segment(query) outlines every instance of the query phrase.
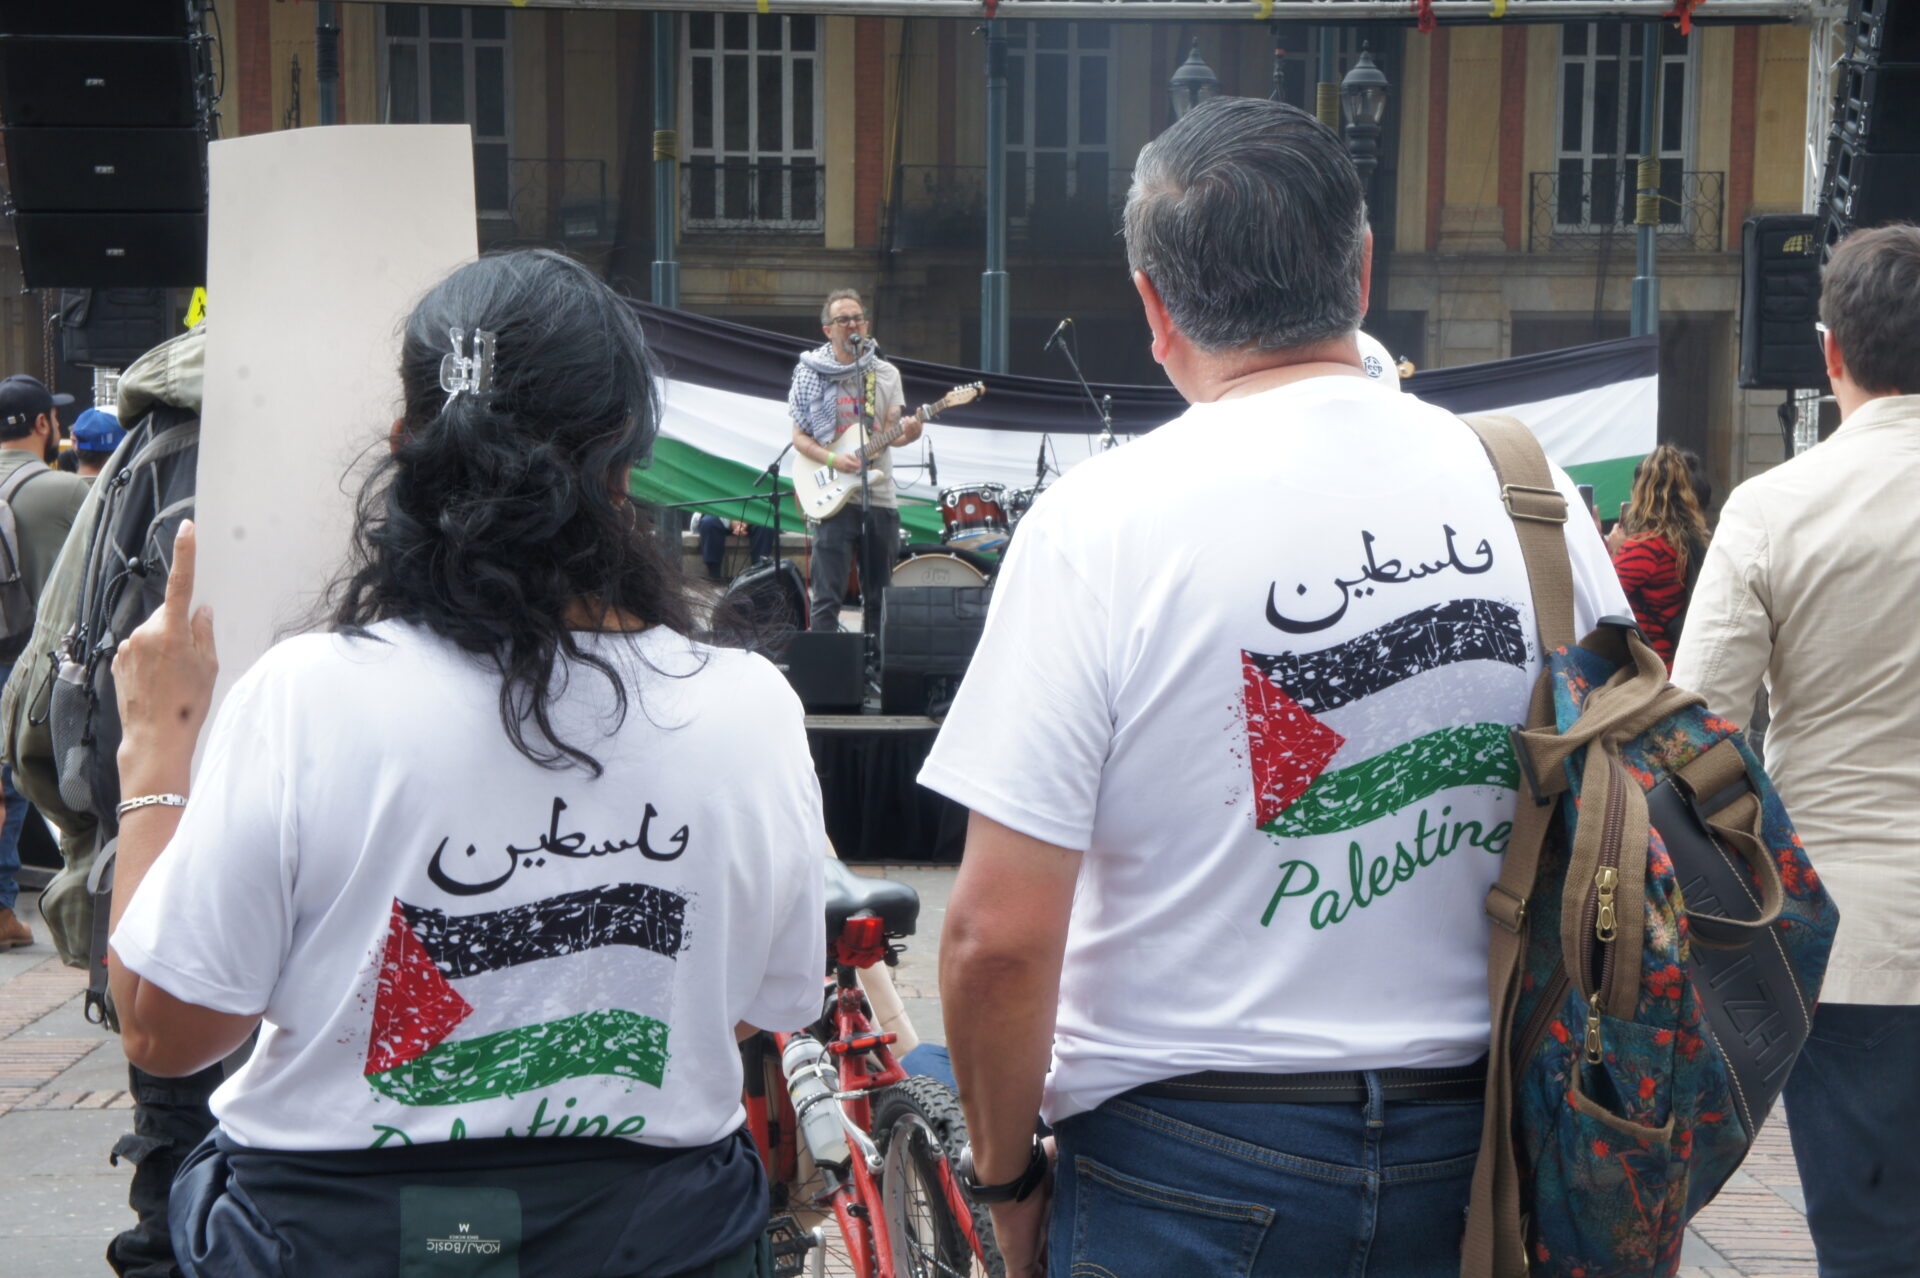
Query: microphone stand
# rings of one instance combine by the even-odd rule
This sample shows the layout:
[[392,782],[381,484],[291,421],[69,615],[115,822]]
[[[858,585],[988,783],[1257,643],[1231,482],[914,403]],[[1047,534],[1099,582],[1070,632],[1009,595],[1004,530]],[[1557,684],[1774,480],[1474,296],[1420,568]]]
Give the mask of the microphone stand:
[[1109,450],[1116,446],[1112,428],[1111,405],[1111,395],[1096,397],[1080,368],[1069,343],[1063,336],[1055,343],[1068,361],[1073,372],[1088,400],[1092,404],[1102,423],[1100,438],[1102,450]]

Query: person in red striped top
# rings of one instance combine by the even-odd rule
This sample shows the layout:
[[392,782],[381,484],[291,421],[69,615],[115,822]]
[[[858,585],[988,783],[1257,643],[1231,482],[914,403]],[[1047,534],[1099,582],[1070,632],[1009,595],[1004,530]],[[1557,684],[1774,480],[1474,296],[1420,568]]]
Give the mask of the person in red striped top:
[[1609,541],[1615,570],[1648,642],[1671,668],[1687,604],[1709,536],[1687,451],[1670,444],[1661,444],[1636,467],[1630,498]]

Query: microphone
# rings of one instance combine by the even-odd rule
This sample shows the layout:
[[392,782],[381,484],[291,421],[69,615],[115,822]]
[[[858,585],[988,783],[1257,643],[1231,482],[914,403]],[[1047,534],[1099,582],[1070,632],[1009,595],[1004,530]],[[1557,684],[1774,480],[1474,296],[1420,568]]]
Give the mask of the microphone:
[[937,460],[931,437],[927,437],[928,474],[931,486],[938,490],[939,484],[937,469]]
[[1043,345],[1043,353],[1051,351],[1059,342],[1073,322],[1072,317],[1067,317],[1060,322]]

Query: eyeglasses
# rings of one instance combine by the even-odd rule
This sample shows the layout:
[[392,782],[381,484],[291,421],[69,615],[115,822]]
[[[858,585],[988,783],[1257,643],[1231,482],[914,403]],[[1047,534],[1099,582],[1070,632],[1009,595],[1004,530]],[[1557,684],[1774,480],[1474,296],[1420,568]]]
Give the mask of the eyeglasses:
[[1813,325],[1816,337],[1816,343],[1824,357],[1825,340],[1830,332],[1829,327],[1823,322],[1816,320]]
[[832,317],[829,321],[829,325],[840,326],[851,326],[860,324],[865,322],[867,317],[861,313],[855,313],[850,315],[841,315]]

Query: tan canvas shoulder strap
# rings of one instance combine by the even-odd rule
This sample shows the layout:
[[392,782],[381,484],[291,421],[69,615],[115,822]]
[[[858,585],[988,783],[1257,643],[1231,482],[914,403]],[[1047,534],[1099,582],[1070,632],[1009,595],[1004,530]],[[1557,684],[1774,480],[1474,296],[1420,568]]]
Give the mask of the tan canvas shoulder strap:
[[[1510,1041],[1521,966],[1526,948],[1526,901],[1532,893],[1542,850],[1555,809],[1552,797],[1523,784],[1500,878],[1488,894],[1486,910],[1490,923],[1488,986],[1492,1025],[1483,1137],[1474,1176],[1469,1217],[1462,1252],[1462,1278],[1524,1278],[1528,1271],[1517,1164],[1512,1139],[1514,1092]],[[1563,535],[1569,509],[1537,440],[1524,424],[1508,416],[1466,418],[1486,449],[1520,545],[1530,587],[1541,658],[1575,641],[1572,570]],[[1529,707],[1528,729],[1551,728],[1554,721],[1551,676],[1543,664]]]

